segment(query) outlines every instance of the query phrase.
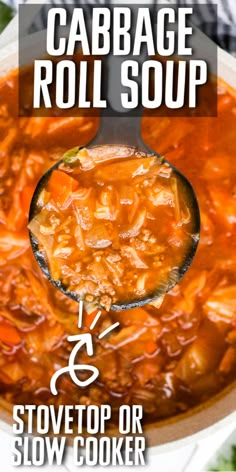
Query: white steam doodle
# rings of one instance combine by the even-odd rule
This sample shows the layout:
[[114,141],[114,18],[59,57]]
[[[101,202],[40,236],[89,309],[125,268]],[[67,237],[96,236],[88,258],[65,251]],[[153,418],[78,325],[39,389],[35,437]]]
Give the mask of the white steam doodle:
[[[72,335],[67,338],[68,342],[77,342],[70,354],[69,359],[68,365],[62,368],[55,372],[51,378],[50,385],[51,393],[56,396],[58,392],[56,385],[58,378],[65,373],[69,374],[71,379],[77,386],[82,387],[86,387],[96,380],[99,374],[98,368],[94,366],[86,364],[76,364],[76,356],[80,349],[84,346],[86,349],[87,355],[91,357],[94,353],[92,335],[89,333],[82,333],[84,334]],[[116,322],[99,334],[98,338],[101,339],[118,327],[120,323]],[[83,302],[80,300],[79,307],[78,328],[82,328],[83,306]],[[77,371],[91,372],[90,376],[84,380],[79,379],[76,374]],[[98,311],[90,326],[90,331],[94,328],[98,321],[101,315],[101,311]]]

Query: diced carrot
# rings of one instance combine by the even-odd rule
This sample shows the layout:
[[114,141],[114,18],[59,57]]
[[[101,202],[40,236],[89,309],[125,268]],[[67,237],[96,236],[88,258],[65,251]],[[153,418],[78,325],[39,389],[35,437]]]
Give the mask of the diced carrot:
[[20,344],[21,340],[20,336],[19,336],[18,332],[14,326],[7,322],[3,320],[0,323],[0,340],[6,343],[7,344],[13,345],[17,345]]
[[50,193],[53,200],[57,203],[62,206],[66,203],[72,192],[78,189],[79,185],[76,180],[66,173],[59,170],[54,170],[49,180],[48,185],[48,189],[47,189]]
[[92,311],[94,312],[89,313],[85,312],[84,320],[84,324],[87,329],[91,329],[90,328],[98,312],[97,308],[96,310]]
[[150,341],[146,344],[145,348],[145,352],[148,354],[153,354],[157,349],[157,344],[154,342]]

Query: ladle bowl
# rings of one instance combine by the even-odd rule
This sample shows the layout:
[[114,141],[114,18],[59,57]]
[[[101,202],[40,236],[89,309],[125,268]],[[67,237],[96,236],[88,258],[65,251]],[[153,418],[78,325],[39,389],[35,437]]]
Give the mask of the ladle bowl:
[[[181,279],[190,266],[196,251],[199,239],[200,227],[200,216],[198,202],[194,191],[190,183],[181,172],[163,157],[151,151],[142,140],[140,133],[140,118],[129,113],[125,115],[117,114],[119,115],[111,117],[103,116],[100,122],[100,126],[96,136],[85,148],[90,148],[98,145],[117,144],[127,146],[135,146],[146,153],[150,153],[155,154],[157,159],[163,163],[167,163],[172,170],[172,175],[175,175],[180,183],[188,202],[188,208],[190,209],[192,225],[191,238],[191,242],[185,254],[180,267],[174,267],[170,273],[168,278],[168,282],[159,283],[155,290],[147,295],[128,302],[117,302],[111,305],[111,310],[121,310],[128,309],[154,302],[154,300],[162,299],[164,295]],[[36,259],[41,269],[50,282],[64,294],[78,302],[81,300],[76,292],[70,290],[59,280],[54,280],[51,274],[46,256],[36,237],[29,231],[32,248]],[[35,190],[31,203],[29,217],[29,222],[35,217],[38,211],[37,204],[40,193],[47,184],[53,171],[63,163],[63,158],[47,171],[41,178]]]

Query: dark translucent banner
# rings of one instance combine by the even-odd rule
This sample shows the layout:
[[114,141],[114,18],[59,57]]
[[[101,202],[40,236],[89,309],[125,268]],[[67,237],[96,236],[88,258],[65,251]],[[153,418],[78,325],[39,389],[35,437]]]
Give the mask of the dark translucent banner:
[[[152,116],[216,116],[216,104],[217,46],[197,30],[199,7],[203,17],[205,5],[178,7],[167,5],[160,6],[144,4],[84,5],[61,3],[57,5],[19,5],[19,116],[81,116],[85,115],[98,116],[101,112],[106,116],[131,113],[133,117],[139,115],[143,109]],[[212,22],[217,22],[217,8],[211,7]]]

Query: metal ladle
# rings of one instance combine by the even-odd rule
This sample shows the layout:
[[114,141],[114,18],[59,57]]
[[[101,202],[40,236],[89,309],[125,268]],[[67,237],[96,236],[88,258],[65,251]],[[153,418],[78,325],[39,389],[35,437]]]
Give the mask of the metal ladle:
[[[122,114],[118,113],[111,116],[102,116],[99,129],[94,139],[85,146],[88,147],[99,145],[115,144],[132,145],[147,153],[154,153],[161,162],[166,163],[172,168],[172,175],[177,177],[180,187],[183,191],[185,196],[187,196],[188,206],[191,215],[192,227],[192,235],[191,242],[188,249],[178,270],[174,269],[170,274],[168,282],[159,285],[154,292],[144,297],[125,303],[116,303],[111,306],[111,310],[122,310],[144,305],[152,302],[156,299],[160,298],[176,284],[188,269],[194,257],[198,244],[200,228],[200,217],[198,203],[193,189],[190,183],[185,176],[181,173],[170,163],[162,157],[151,150],[142,140],[140,131],[141,115],[137,117],[137,110],[135,117],[132,113]],[[47,260],[44,251],[40,249],[39,243],[36,237],[30,232],[30,240],[35,257],[40,267],[45,275],[53,285],[66,295],[77,302],[81,300],[76,293],[69,290],[64,286],[61,281],[57,281],[52,278]],[[38,184],[32,198],[29,217],[29,221],[36,216],[38,211],[37,204],[39,196],[42,190],[46,185],[53,171],[58,168],[63,161],[61,160],[52,167],[43,175]]]

